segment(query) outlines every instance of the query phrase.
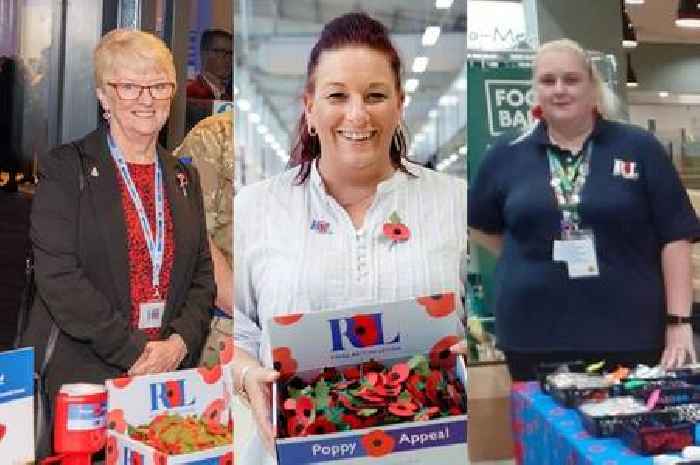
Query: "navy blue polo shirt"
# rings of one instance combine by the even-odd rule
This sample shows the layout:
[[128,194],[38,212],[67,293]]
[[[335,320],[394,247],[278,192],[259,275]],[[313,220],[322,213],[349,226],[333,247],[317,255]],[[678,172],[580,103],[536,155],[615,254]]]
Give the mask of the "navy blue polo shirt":
[[661,263],[661,249],[670,241],[700,238],[700,225],[675,169],[662,146],[652,134],[634,126],[598,119],[586,144],[593,144],[588,177],[581,193],[581,228],[593,228],[600,276],[592,278],[569,279],[565,262],[552,262],[552,241],[559,238],[561,214],[552,191],[546,147],[550,144],[545,123],[541,122],[532,132],[516,140],[493,147],[486,156],[469,190],[468,209],[469,226],[487,233],[502,234],[504,241],[495,276],[495,300],[496,332],[499,348],[509,351],[624,351],[661,349],[665,344],[665,297]]

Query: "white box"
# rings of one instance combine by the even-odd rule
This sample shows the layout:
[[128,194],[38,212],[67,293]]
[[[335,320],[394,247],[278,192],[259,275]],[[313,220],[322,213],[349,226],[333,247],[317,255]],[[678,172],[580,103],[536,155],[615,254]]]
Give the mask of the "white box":
[[[369,305],[340,310],[284,316],[271,319],[264,329],[271,351],[265,365],[273,366],[275,354],[284,354],[286,368],[295,367],[297,373],[318,371],[323,368],[359,364],[369,360],[386,361],[406,360],[417,354],[429,354],[433,348],[442,346],[449,338],[463,338],[463,329],[454,306],[454,295],[441,296],[452,303],[447,306],[430,306],[431,301],[444,302],[437,296],[376,305]],[[417,421],[327,434],[276,440],[277,460],[279,465],[300,465],[316,463],[344,465],[391,464],[433,465],[466,463],[467,453],[467,415],[457,415],[449,417],[424,421]],[[467,374],[462,357],[456,357],[456,374],[466,388]],[[356,335],[354,326],[359,321],[369,322],[371,329],[361,339]],[[277,390],[276,384],[273,388],[273,420],[276,421],[278,413]]]
[[34,440],[34,405],[33,401],[34,387],[33,375],[34,365],[34,348],[23,348],[0,353],[0,456],[3,464],[14,465],[22,465],[35,462]]
[[228,371],[218,365],[211,369],[202,368],[106,381],[108,396],[108,410],[107,423],[108,427],[121,423],[121,426],[108,429],[106,465],[233,465],[233,444],[213,448],[192,453],[166,456],[145,443],[130,438],[124,430],[124,424],[136,426],[150,423],[153,418],[162,413],[177,413],[183,415],[202,415],[209,407],[220,412],[220,423],[227,428],[231,419],[230,402],[230,395],[226,381]]

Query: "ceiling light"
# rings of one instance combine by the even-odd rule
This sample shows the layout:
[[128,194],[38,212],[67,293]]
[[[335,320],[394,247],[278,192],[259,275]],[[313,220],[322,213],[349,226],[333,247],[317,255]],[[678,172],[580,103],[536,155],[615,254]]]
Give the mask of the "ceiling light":
[[435,8],[438,9],[448,9],[452,6],[453,0],[436,0],[435,4]]
[[268,133],[268,129],[267,126],[264,125],[260,125],[257,130],[258,134],[263,135],[264,135]]
[[661,91],[657,93],[660,98],[665,98],[669,97],[670,93],[667,91]]
[[274,136],[271,134],[266,134],[264,138],[265,142],[271,145],[275,140]]
[[629,5],[639,5],[644,4],[644,0],[625,0],[625,3]]
[[629,88],[635,88],[639,86],[638,81],[635,73],[632,66],[630,54],[627,54],[627,73],[626,86]]
[[406,80],[405,84],[405,88],[406,92],[410,93],[415,92],[419,85],[419,80],[414,78]]
[[455,86],[457,90],[466,90],[467,84],[466,80],[465,78],[461,78],[456,81]]
[[459,100],[457,96],[453,95],[445,95],[441,97],[440,96],[438,103],[439,106],[455,106],[458,104]]
[[249,114],[248,118],[251,123],[256,124],[260,123],[261,119],[261,117],[256,113],[252,113],[250,114]]
[[467,149],[466,145],[463,145],[459,147],[458,152],[461,155],[466,155],[467,153]]
[[623,48],[628,48],[628,49],[637,47],[637,38],[635,29],[626,10],[623,8],[622,15],[622,19],[623,37],[622,44]]
[[696,28],[700,28],[700,10],[698,7],[698,0],[679,0],[678,13],[675,23],[678,27]]
[[413,63],[412,67],[412,71],[415,73],[423,73],[426,69],[429,61],[427,57],[423,56],[417,56],[419,57],[415,57]]
[[432,46],[436,43],[439,38],[441,30],[440,26],[428,26],[425,31],[422,37],[422,46]]
[[434,109],[431,109],[428,113],[428,117],[432,119],[437,118],[438,116],[438,111]]
[[245,99],[237,99],[236,104],[241,111],[245,112],[250,110],[251,109],[251,105],[249,101]]

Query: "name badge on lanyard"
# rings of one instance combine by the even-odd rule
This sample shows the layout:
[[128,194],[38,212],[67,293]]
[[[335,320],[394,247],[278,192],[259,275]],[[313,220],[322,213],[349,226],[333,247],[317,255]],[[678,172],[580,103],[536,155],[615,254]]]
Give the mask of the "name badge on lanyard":
[[558,206],[562,214],[560,234],[562,238],[553,241],[552,257],[553,261],[561,261],[567,263],[568,275],[571,279],[600,276],[595,245],[595,237],[593,229],[580,229],[581,221],[579,211],[582,190],[589,172],[589,164],[594,142],[590,141],[586,150],[572,166],[564,168],[559,160],[551,149],[547,148],[551,178],[551,183]]
[[164,252],[165,221],[164,206],[164,193],[161,168],[156,155],[154,175],[155,197],[155,225],[156,233],[154,238],[141,198],[129,172],[127,163],[120,150],[109,135],[108,138],[110,153],[116,164],[137,213],[152,265],[152,286],[154,290],[153,299],[139,304],[139,329],[160,328],[165,308],[165,303],[161,297],[159,289],[160,283],[160,271],[162,267]]

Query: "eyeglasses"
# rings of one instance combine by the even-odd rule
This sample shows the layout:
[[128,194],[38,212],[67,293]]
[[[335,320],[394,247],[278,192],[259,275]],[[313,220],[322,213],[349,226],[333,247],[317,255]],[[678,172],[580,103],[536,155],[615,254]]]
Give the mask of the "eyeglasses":
[[114,88],[119,98],[123,100],[137,100],[142,96],[144,89],[147,89],[152,99],[157,100],[163,100],[170,99],[173,95],[175,87],[173,83],[163,82],[145,86],[132,83],[107,83]]
[[208,49],[206,50],[217,55],[220,57],[224,57],[228,58],[233,56],[233,51],[229,49],[215,48],[211,48],[213,49]]

